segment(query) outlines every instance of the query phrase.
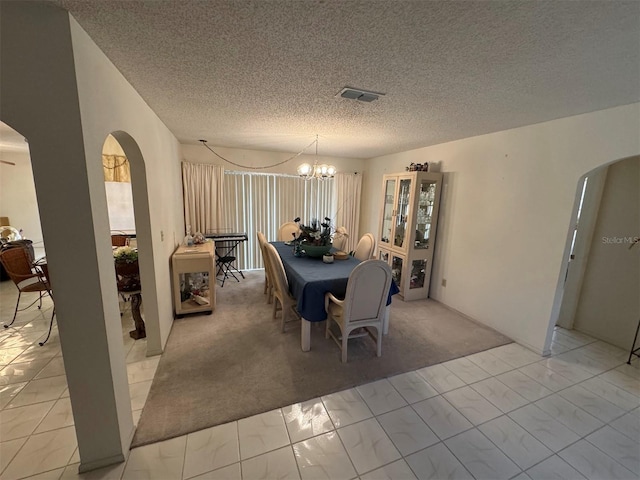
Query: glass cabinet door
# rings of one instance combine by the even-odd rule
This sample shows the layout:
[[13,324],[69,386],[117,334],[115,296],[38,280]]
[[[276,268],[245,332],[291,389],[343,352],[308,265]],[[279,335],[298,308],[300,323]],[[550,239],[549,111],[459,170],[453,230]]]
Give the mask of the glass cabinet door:
[[411,264],[411,268],[410,289],[423,288],[425,284],[425,279],[427,264],[427,260],[414,260]]
[[400,181],[397,202],[395,227],[394,232],[394,241],[393,245],[399,247],[403,247],[407,238],[406,231],[410,206],[411,179],[400,179]]
[[391,267],[392,273],[392,277],[398,287],[402,290],[403,287],[402,280],[403,258],[398,256],[393,255],[392,258]]
[[180,289],[180,297],[182,302],[190,300],[200,305],[204,305],[209,303],[209,294],[210,290],[209,279],[209,273],[205,271],[202,272],[179,273]]
[[431,228],[436,188],[436,182],[428,180],[422,180],[418,187],[417,198],[416,227],[414,245],[414,249],[425,249],[429,248],[429,242],[431,234]]
[[383,212],[383,218],[380,235],[380,241],[386,243],[390,243],[391,239],[393,222],[393,206],[396,183],[396,179],[390,179],[386,181],[385,188],[385,192]]

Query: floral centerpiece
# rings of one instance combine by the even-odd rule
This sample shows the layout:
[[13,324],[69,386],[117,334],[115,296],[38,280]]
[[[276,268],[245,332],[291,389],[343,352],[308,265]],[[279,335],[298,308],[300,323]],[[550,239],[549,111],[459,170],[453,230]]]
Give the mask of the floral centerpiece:
[[323,223],[317,219],[314,219],[307,225],[300,223],[300,216],[293,221],[298,224],[300,231],[297,237],[294,236],[294,244],[297,244],[301,249],[305,251],[308,256],[319,257],[329,252],[332,246],[331,239],[331,221],[329,217],[325,217]]
[[330,218],[326,217],[322,223],[319,220],[313,219],[308,226],[300,223],[300,217],[298,217],[293,221],[297,223],[300,229],[300,234],[296,239],[309,245],[324,246],[331,244],[331,235]]
[[137,262],[138,258],[138,251],[128,246],[117,247],[113,252],[113,255],[116,262],[121,263],[133,263]]

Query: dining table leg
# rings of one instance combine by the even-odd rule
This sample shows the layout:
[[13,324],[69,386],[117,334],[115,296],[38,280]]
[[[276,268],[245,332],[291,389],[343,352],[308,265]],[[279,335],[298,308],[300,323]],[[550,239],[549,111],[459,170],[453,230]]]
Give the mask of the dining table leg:
[[302,317],[301,324],[301,345],[302,351],[310,351],[311,322],[303,318]]
[[390,305],[386,305],[383,321],[383,335],[387,335],[389,330],[390,309]]

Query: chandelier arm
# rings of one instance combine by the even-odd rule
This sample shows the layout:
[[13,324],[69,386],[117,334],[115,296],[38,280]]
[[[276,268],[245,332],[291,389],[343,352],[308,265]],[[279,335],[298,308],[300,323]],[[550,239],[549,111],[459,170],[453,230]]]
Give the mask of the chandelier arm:
[[203,145],[215,155],[224,161],[238,167],[253,170],[259,170],[263,169],[272,168],[283,164],[295,159],[302,154],[310,147],[316,143],[316,149],[317,147],[317,137],[313,142],[294,155],[280,162],[273,164],[259,167],[247,166],[239,164],[225,158],[216,152],[210,147],[207,144],[207,140],[199,140]]

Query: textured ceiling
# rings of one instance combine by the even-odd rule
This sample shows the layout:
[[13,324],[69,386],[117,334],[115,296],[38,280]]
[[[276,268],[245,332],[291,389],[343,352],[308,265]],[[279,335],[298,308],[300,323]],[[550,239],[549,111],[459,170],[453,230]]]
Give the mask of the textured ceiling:
[[[195,143],[202,138],[217,146],[298,152],[319,135],[319,154],[368,158],[640,101],[640,1],[411,1],[311,0],[104,1],[57,0],[52,2],[68,10],[182,143]],[[385,93],[378,101],[367,103],[334,97],[345,85]]]

